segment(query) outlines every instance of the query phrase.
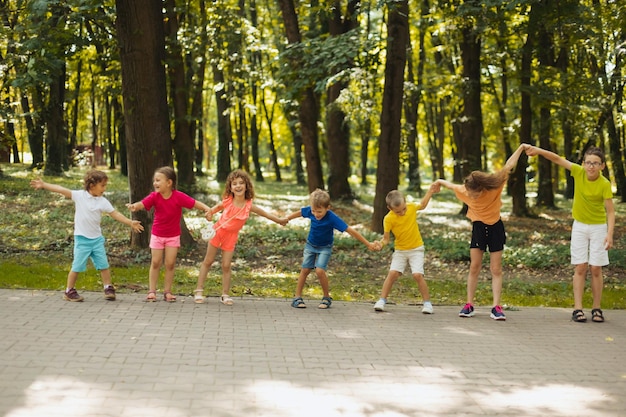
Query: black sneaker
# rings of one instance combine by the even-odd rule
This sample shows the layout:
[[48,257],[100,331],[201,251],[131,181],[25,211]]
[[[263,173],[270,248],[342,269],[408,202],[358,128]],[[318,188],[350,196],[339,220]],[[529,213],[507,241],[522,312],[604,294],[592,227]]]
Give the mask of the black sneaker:
[[85,299],[84,298],[78,294],[75,288],[73,288],[68,290],[68,291],[64,293],[64,298],[66,301],[77,302],[81,302]]
[[112,301],[116,299],[116,292],[115,288],[111,285],[109,286],[107,286],[104,290],[104,297],[107,301],[108,300]]

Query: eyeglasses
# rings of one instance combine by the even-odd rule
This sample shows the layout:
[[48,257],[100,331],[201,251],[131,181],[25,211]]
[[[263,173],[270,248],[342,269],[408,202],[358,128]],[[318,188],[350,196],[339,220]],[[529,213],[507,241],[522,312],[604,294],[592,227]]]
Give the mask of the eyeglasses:
[[586,161],[585,160],[584,165],[591,167],[598,167],[602,165],[602,162],[598,162]]

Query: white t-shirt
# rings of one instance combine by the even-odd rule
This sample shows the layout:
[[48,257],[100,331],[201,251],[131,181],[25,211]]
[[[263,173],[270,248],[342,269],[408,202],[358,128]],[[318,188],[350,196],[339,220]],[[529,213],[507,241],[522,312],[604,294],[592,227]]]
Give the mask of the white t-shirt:
[[75,203],[74,231],[74,235],[78,235],[93,239],[102,236],[101,223],[102,213],[110,213],[115,210],[111,203],[103,196],[95,197],[85,190],[72,190],[72,199]]

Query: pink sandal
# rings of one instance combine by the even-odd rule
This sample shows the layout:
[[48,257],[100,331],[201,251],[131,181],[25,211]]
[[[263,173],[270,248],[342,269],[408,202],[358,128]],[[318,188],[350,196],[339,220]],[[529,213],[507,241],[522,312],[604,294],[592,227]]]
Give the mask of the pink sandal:
[[149,291],[147,297],[145,298],[145,302],[156,302],[157,300],[156,295],[156,291]]
[[171,293],[171,291],[165,291],[163,295],[164,299],[164,301],[169,302],[176,302],[176,296]]

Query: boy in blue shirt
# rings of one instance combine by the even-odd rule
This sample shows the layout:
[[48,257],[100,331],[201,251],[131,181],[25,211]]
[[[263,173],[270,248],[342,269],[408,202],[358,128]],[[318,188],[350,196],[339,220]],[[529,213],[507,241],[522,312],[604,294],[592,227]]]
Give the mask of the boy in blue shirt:
[[346,232],[364,244],[371,250],[380,250],[380,242],[370,242],[357,231],[348,225],[330,209],[330,197],[327,192],[317,189],[310,194],[310,205],[302,208],[286,217],[287,221],[300,217],[308,218],[311,222],[310,229],[304,249],[302,267],[298,280],[295,296],[291,304],[293,308],[305,308],[306,306],[301,296],[304,285],[310,272],[314,269],[321,286],[324,295],[318,308],[323,309],[329,308],[333,302],[330,296],[328,277],[326,273],[327,266],[332,250],[335,229],[341,232]]

